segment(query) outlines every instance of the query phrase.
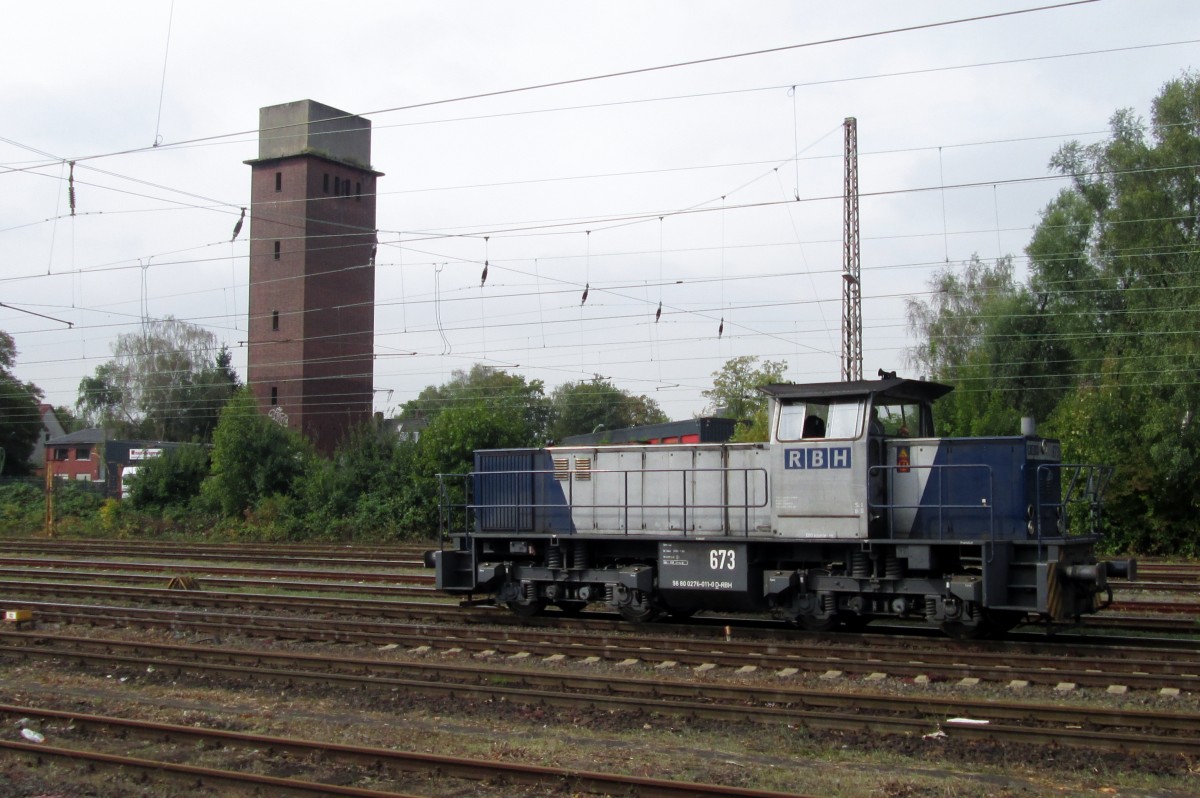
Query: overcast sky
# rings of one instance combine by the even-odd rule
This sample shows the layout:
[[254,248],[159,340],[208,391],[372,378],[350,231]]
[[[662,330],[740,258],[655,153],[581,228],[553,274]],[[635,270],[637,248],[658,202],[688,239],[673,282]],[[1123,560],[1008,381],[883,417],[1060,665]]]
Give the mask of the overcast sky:
[[[479,362],[555,385],[600,374],[635,394],[647,394],[675,420],[701,413],[713,372],[735,355],[787,361],[790,381],[836,380],[840,372],[843,119],[857,117],[865,375],[895,369],[909,376],[904,300],[922,297],[934,272],[972,257],[1015,256],[1018,269],[1041,208],[1065,185],[1047,167],[1062,142],[1100,140],[1115,109],[1131,107],[1145,118],[1161,85],[1200,61],[1200,11],[1192,1],[1106,0],[913,30],[900,29],[1039,7],[1037,2],[446,2],[57,2],[6,4],[0,96],[0,326],[17,340],[17,375],[40,386],[52,404],[74,405],[79,380],[109,358],[116,335],[138,330],[142,319],[171,315],[201,325],[231,347],[239,374],[245,375],[248,232],[229,242],[240,208],[248,205],[259,107],[309,98],[371,119],[373,167],[379,171],[375,408],[390,413],[419,391]],[[773,49],[789,49],[523,91],[510,90]],[[73,159],[77,208],[71,217],[67,185]]]

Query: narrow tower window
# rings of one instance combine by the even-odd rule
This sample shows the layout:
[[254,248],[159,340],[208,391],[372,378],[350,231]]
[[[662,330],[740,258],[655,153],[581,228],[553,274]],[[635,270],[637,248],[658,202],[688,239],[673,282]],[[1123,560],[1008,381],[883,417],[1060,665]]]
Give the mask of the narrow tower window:
[[281,242],[277,240],[274,243],[274,251],[273,256],[275,260],[279,260],[281,253]]
[[272,385],[270,393],[270,401],[271,405],[278,405],[278,388]]
[[279,331],[279,315],[280,315],[278,310],[272,310],[272,331]]
[[323,192],[327,194],[329,193],[329,174],[325,173],[323,176]]
[[275,191],[279,193],[282,189],[282,173],[278,171],[275,174]]
[[355,195],[356,201],[361,201],[362,197],[362,186],[361,182],[355,182]]

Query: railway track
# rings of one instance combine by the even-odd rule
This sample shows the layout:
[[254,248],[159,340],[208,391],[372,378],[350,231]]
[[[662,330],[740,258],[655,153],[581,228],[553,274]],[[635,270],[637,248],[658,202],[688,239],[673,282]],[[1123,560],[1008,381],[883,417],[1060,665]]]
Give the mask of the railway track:
[[[352,559],[339,561],[382,569],[367,571],[297,569],[294,564],[280,568],[218,566],[196,561],[196,557],[165,562],[147,562],[52,558],[39,560],[22,557],[0,557],[0,578],[94,580],[98,583],[144,584],[184,574],[206,587],[241,589],[260,587],[298,592],[333,592],[412,597],[424,594],[418,587],[434,584],[432,575],[417,570],[420,564],[405,560],[388,561]],[[1106,629],[1131,624],[1136,628],[1157,631],[1196,631],[1200,623],[1200,584],[1184,583],[1137,583],[1135,596],[1119,589],[1111,612],[1083,619],[1085,624]],[[1155,601],[1137,597],[1143,593],[1155,591],[1174,593],[1194,601]],[[1147,615],[1180,616],[1145,621]],[[108,547],[93,545],[85,548],[100,550]],[[406,568],[396,567],[395,563],[406,563]],[[311,562],[329,562],[322,557]],[[272,561],[264,557],[259,562]]]
[[[257,558],[295,562],[307,560],[400,561],[419,562],[424,551],[439,548],[438,540],[432,538],[427,542],[385,544],[337,543],[214,543],[147,540],[105,540],[36,538],[0,538],[0,548],[27,553],[39,552],[49,554],[72,553],[94,556],[115,556],[128,555],[172,559],[197,555],[212,559],[238,559]],[[1200,562],[1183,563],[1141,560],[1137,566],[1139,580],[1200,582]]]
[[[105,571],[10,568],[0,568],[0,601],[4,595],[24,595],[48,598],[75,597],[93,593],[102,598],[121,593],[148,600],[182,600],[179,592],[163,593],[142,585],[160,585],[177,576],[186,575],[200,588],[221,588],[233,591],[245,591],[257,588],[298,593],[333,593],[356,594],[381,598],[424,598],[448,605],[456,600],[441,595],[427,584],[428,575],[395,575],[390,577],[396,584],[381,582],[343,581],[348,575],[336,580],[310,579],[310,571],[290,571],[291,578],[275,576],[192,576],[196,572],[166,567],[158,570],[148,567],[134,574]],[[1200,626],[1200,620],[1192,610],[1193,606],[1167,602],[1126,602],[1116,605],[1125,614],[1090,616],[1083,620],[1084,626],[1100,628],[1135,628],[1143,631],[1178,632],[1196,632]],[[128,590],[118,590],[113,585],[136,585]],[[63,583],[64,579],[89,581]],[[1164,617],[1147,617],[1144,613],[1152,613]],[[257,569],[246,569],[244,573],[254,574]],[[209,601],[210,591],[206,597],[196,601]],[[225,569],[237,574],[239,569]]]
[[223,543],[207,543],[191,541],[127,540],[123,541],[45,538],[0,538],[0,549],[30,553],[74,553],[98,556],[129,555],[161,558],[191,555],[232,558],[254,556],[278,560],[294,560],[302,558],[365,560],[419,559],[424,551],[438,546],[437,542],[421,543],[377,544]]
[[313,617],[309,603],[277,602],[276,611],[291,610],[289,615],[236,612],[237,606],[202,611],[86,604],[27,603],[40,620],[49,623],[181,631],[223,639],[232,637],[395,646],[437,653],[502,658],[568,657],[579,660],[616,662],[645,668],[753,670],[784,669],[811,674],[837,672],[851,677],[898,678],[945,682],[969,679],[1054,686],[1069,684],[1080,687],[1186,691],[1200,689],[1200,648],[1161,644],[1153,649],[1071,644],[1069,657],[1061,645],[999,644],[966,646],[939,638],[897,640],[887,635],[814,638],[810,635],[717,639],[676,634],[619,634],[605,623],[589,631],[573,623],[570,629],[477,626],[455,627],[407,622],[356,619],[339,613],[323,618]]
[[[181,750],[219,749],[253,755],[257,769],[283,771],[295,768],[295,763],[307,761],[350,768],[378,783],[381,770],[394,781],[413,773],[439,779],[439,790],[447,789],[446,779],[473,783],[491,781],[504,785],[498,794],[509,794],[510,785],[608,795],[644,796],[648,798],[703,798],[707,796],[733,796],[743,798],[782,798],[796,794],[630,776],[394,750],[372,746],[350,745],[107,716],[23,706],[0,705],[0,717],[9,725],[37,725],[45,734],[74,745],[36,744],[0,740],[0,750],[34,759],[51,757],[92,767],[115,767],[174,777],[186,782],[214,787],[258,788],[274,793],[403,798],[411,793],[334,784],[316,779],[281,778],[264,773],[228,770],[165,760],[165,752],[176,758]],[[128,749],[135,746],[146,750],[139,756],[129,756]],[[117,747],[128,753],[116,754],[101,747]]]
[[[417,551],[333,546],[225,546],[187,547],[186,556],[156,559],[154,545],[81,545],[65,550],[54,541],[42,552],[59,561],[31,571],[35,551],[0,544],[0,556],[23,554],[18,564],[0,566],[0,607],[31,606],[42,623],[92,625],[89,637],[51,639],[48,628],[0,636],[0,660],[97,679],[98,687],[126,678],[133,691],[186,687],[281,694],[306,684],[296,694],[378,695],[363,706],[383,706],[395,695],[411,696],[412,706],[451,706],[470,715],[489,715],[504,705],[565,714],[559,726],[575,717],[626,718],[654,715],[715,729],[748,723],[811,733],[813,739],[842,739],[873,748],[878,735],[899,740],[931,736],[965,746],[1001,743],[1045,747],[1111,752],[1166,752],[1194,758],[1198,718],[1185,712],[1041,715],[1014,699],[1116,705],[1196,706],[1191,698],[1175,702],[1153,696],[1164,688],[1197,695],[1200,661],[1195,604],[1146,600],[1148,593],[1118,593],[1118,611],[1157,614],[1135,620],[1103,614],[1051,637],[1031,626],[1001,644],[951,642],[919,628],[892,628],[884,635],[816,635],[788,630],[770,621],[700,616],[684,626],[666,623],[635,627],[599,612],[568,619],[556,612],[522,621],[503,609],[463,608],[418,581]],[[163,640],[162,630],[207,642],[208,655],[126,647],[154,643],[97,637],[104,626],[152,630],[137,637]],[[254,639],[339,643],[329,662],[273,650]],[[323,792],[319,773],[310,788],[296,785],[293,794],[402,795],[407,786],[348,781],[363,792]],[[1153,628],[1190,635],[1176,642],[1111,638],[1100,630],[1132,625],[1142,634]],[[1183,586],[1191,580],[1186,567],[1143,574]],[[233,783],[182,772],[173,777],[223,790]],[[166,580],[187,575],[200,590],[165,589]],[[1101,698],[1114,685],[1133,691],[1125,701]],[[534,677],[575,679],[571,684],[542,683]],[[597,792],[648,795],[613,786]],[[281,793],[283,786],[237,788]],[[11,750],[13,756],[34,757],[36,752]],[[282,648],[313,649],[291,641]],[[1003,700],[971,700],[1000,693]],[[1164,592],[1188,598],[1184,588]],[[302,782],[309,775],[284,772]]]
[[[193,582],[198,589],[217,589],[231,592],[255,589],[266,589],[299,593],[334,593],[357,594],[379,598],[392,597],[424,597],[435,595],[423,577],[411,580],[403,576],[393,577],[392,583],[319,580],[276,577],[194,576],[191,572],[170,570],[159,573],[97,573],[92,571],[62,570],[33,571],[26,569],[0,567],[0,581],[31,584],[38,580],[56,583],[60,580],[71,580],[75,584],[88,584],[100,590],[116,585],[159,586],[178,576],[185,576]],[[52,586],[43,585],[28,592],[53,591]],[[292,576],[303,576],[303,571]]]
[[41,571],[51,576],[65,569],[76,569],[103,578],[109,573],[126,574],[130,572],[157,575],[187,573],[191,575],[218,575],[265,580],[296,577],[301,572],[307,581],[337,580],[352,583],[394,583],[401,580],[413,584],[434,584],[434,576],[428,573],[402,573],[399,568],[388,571],[339,571],[299,570],[294,566],[273,568],[218,566],[195,562],[183,564],[152,562],[51,559],[35,560],[19,557],[0,557],[0,566],[29,575]]
[[[289,600],[281,595],[248,592],[258,588],[298,594],[327,593],[370,596],[381,601],[312,597],[309,609],[407,618],[461,622],[473,614],[481,614],[492,623],[517,623],[516,618],[502,618],[484,609],[473,613],[457,608],[455,600],[443,596],[424,584],[391,584],[309,580],[305,571],[294,572],[295,579],[197,576],[194,583],[202,590],[179,591],[144,585],[160,585],[181,572],[169,568],[160,573],[125,574],[106,572],[101,576],[88,571],[25,570],[0,568],[0,606],[30,598],[84,600],[89,596],[102,601],[131,600],[151,603],[191,604],[195,606],[235,606],[238,602],[267,609]],[[1194,633],[1200,630],[1200,619],[1186,607],[1170,603],[1122,605],[1126,616],[1101,615],[1084,618],[1084,629],[1129,629],[1166,633]],[[781,628],[780,624],[768,621],[730,620],[703,617],[691,620],[693,626],[732,624],[739,628]],[[552,625],[562,620],[552,613],[525,623]],[[612,618],[602,613],[590,613],[576,622],[582,624],[597,618]],[[64,579],[104,581],[68,582],[56,581]],[[218,588],[236,592],[216,592],[206,588]],[[1143,614],[1155,611],[1154,618]],[[420,603],[404,602],[412,598]]]
[[24,632],[4,634],[0,654],[8,661],[71,662],[139,680],[198,678],[256,686],[266,683],[320,685],[323,689],[362,690],[454,699],[459,705],[469,701],[545,707],[572,710],[664,715],[717,722],[771,724],[816,731],[866,732],[895,735],[943,734],[957,738],[1028,745],[1052,744],[1100,750],[1200,756],[1200,714],[968,700],[957,697],[919,697],[718,683],[702,679],[647,679],[487,665],[430,663],[147,643],[108,639],[68,637]]

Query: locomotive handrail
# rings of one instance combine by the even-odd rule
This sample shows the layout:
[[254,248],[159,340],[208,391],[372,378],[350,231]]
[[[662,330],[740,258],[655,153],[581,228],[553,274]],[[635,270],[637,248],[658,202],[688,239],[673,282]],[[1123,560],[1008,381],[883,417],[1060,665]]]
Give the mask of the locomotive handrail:
[[[1114,470],[1112,466],[1094,464],[1048,463],[1039,465],[1036,474],[1036,500],[1038,508],[1055,508],[1058,530],[1062,537],[1068,537],[1070,530],[1067,515],[1070,507],[1082,505],[1088,513],[1088,529],[1079,536],[1099,535],[1101,530],[1103,497]],[[1057,484],[1059,488],[1058,502],[1051,497],[1043,497],[1043,484]],[[1039,510],[1036,517],[1035,530],[1039,542],[1043,539],[1042,514]],[[1043,474],[1048,474],[1055,469],[1059,474],[1059,480],[1043,479]],[[1062,478],[1064,471],[1069,471],[1065,485]]]
[[[895,474],[921,470],[933,472],[964,470],[981,470],[985,473],[987,486],[986,495],[982,496],[980,504],[951,504],[944,501],[949,479],[937,479],[938,495],[936,504],[921,501],[922,495],[918,493],[918,504],[903,504],[893,501],[894,488],[889,492],[888,501],[881,503],[873,502],[868,488],[868,509],[878,509],[883,511],[937,509],[937,540],[944,540],[945,527],[944,514],[946,510],[987,511],[988,542],[995,542],[996,529],[995,521],[994,482],[993,468],[985,464],[933,464],[921,465],[911,464],[907,465],[875,465],[868,468],[868,485],[872,476],[882,475],[886,472],[892,472],[892,479],[888,480],[889,486],[894,486]],[[889,516],[889,531],[894,535],[890,522]]]
[[[463,503],[450,505],[464,512],[463,533],[471,535],[470,514],[485,510],[522,509],[584,509],[589,510],[622,509],[624,535],[630,535],[630,511],[652,509],[679,510],[681,514],[681,532],[688,537],[688,513],[698,510],[722,510],[721,525],[723,533],[731,534],[730,511],[740,511],[743,517],[743,535],[748,537],[751,530],[750,511],[769,507],[769,472],[765,467],[713,467],[709,468],[662,468],[590,469],[586,472],[549,469],[529,469],[478,471],[456,474],[438,474],[443,502],[449,503],[449,495],[445,485],[448,480],[461,479],[467,491],[473,493],[477,477],[549,477],[553,482],[564,483],[565,494],[563,502],[542,502],[530,501],[494,503],[475,502],[474,496],[466,497]],[[649,474],[679,475],[682,489],[679,502],[666,501],[661,503],[630,503],[630,477]],[[730,476],[741,474],[743,502],[699,503],[689,499],[688,480],[705,473],[722,474],[721,493],[727,496]],[[579,503],[575,497],[575,484],[584,472],[589,482],[602,475],[618,475],[622,480],[623,501],[610,503]],[[755,502],[750,502],[751,474],[761,476],[761,497]]]

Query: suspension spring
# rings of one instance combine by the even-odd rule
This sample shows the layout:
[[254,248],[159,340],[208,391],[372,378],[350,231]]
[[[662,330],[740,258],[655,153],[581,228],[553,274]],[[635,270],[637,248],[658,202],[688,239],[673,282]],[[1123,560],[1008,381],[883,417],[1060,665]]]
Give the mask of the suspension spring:
[[590,567],[588,547],[586,541],[572,541],[572,564],[575,569],[585,569]]

